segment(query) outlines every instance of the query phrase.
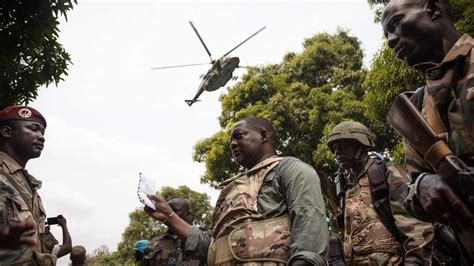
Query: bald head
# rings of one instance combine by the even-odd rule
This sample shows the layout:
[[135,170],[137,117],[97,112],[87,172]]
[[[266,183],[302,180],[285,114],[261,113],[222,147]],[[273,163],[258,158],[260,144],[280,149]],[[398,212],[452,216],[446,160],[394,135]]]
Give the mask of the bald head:
[[186,199],[180,198],[174,198],[169,201],[168,202],[168,203],[174,212],[182,219],[186,221],[188,221],[188,217],[190,209],[190,205],[188,201]]
[[238,123],[243,122],[245,122],[248,127],[252,128],[257,131],[265,130],[268,134],[269,138],[270,141],[273,146],[275,145],[275,136],[274,138],[275,131],[272,123],[268,120],[264,118],[256,117],[248,117],[250,118],[245,118],[239,121]]
[[442,61],[444,57],[460,36],[457,32],[450,17],[449,4],[441,0],[391,0],[384,9],[381,21],[388,46],[393,50],[398,58],[405,61],[408,65],[422,70],[422,64],[427,62],[438,63]]
[[391,0],[386,6],[383,13],[382,14],[382,20],[384,20],[384,16],[386,19],[386,11],[387,11],[394,8],[404,8],[417,7],[421,8],[432,5],[439,5],[440,11],[445,16],[452,21],[453,19],[451,10],[451,6],[449,2],[449,0],[417,0]]

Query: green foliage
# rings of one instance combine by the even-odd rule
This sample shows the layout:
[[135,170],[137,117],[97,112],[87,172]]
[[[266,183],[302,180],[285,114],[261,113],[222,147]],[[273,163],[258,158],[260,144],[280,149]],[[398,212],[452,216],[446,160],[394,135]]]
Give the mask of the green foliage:
[[466,33],[474,37],[474,22],[473,24],[474,16],[474,6],[472,0],[450,0],[451,4],[452,12],[457,30],[461,33]]
[[384,147],[389,150],[395,148],[401,140],[395,133],[386,121],[386,115],[395,97],[402,92],[414,90],[423,85],[423,79],[420,74],[406,65],[403,61],[396,59],[393,51],[385,43],[373,59],[371,68],[363,84],[367,92],[364,97],[364,101],[367,108],[365,114],[368,119],[372,122],[371,128],[377,137],[376,143],[380,145],[384,142]]
[[357,39],[344,30],[339,30],[336,34],[321,33],[307,39],[303,42],[304,50],[300,53],[290,53],[285,56],[281,64],[257,67],[253,68],[233,87],[229,89],[227,94],[221,96],[222,112],[219,118],[221,130],[210,137],[200,141],[195,145],[193,159],[199,162],[206,162],[206,171],[201,180],[214,186],[237,172],[239,168],[232,162],[229,147],[229,131],[235,122],[245,117],[256,116],[267,118],[274,124],[278,141],[277,152],[286,156],[295,156],[313,165],[320,175],[323,190],[326,195],[326,199],[331,210],[335,209],[334,191],[329,176],[335,172],[336,168],[334,161],[324,142],[332,126],[341,121],[351,119],[367,122],[364,116],[365,108],[362,98],[364,91],[362,84],[367,71],[362,68],[363,53]]
[[218,132],[209,138],[198,141],[194,146],[193,155],[193,160],[199,162],[204,162],[206,168],[205,173],[201,178],[201,182],[208,183],[217,189],[218,184],[233,174],[237,172],[238,166],[230,160],[226,160],[222,158],[230,158],[231,156],[229,145],[229,130],[224,130]]
[[[472,21],[474,17],[474,6],[471,0],[441,0],[441,2],[449,2],[450,7],[451,11],[456,27],[460,33],[467,33],[474,36],[474,25]],[[375,16],[374,18],[375,22],[380,22],[382,12],[384,7],[390,0],[367,0],[368,3],[375,12]]]
[[205,193],[200,193],[193,190],[186,186],[181,186],[176,189],[171,187],[162,187],[160,195],[168,201],[174,198],[182,198],[187,199],[190,204],[191,211],[188,222],[195,225],[205,228],[211,228],[212,213],[213,209],[210,203],[210,197]]
[[[167,228],[161,223],[153,219],[143,211],[143,208],[138,208],[129,214],[130,221],[129,224],[123,233],[121,242],[118,245],[117,251],[112,253],[104,252],[96,256],[97,263],[101,265],[115,265],[134,264],[134,256],[133,247],[136,241],[143,239],[149,240],[166,232]],[[186,186],[181,186],[177,188],[167,187],[163,187],[159,194],[168,201],[174,198],[180,197],[188,200],[191,208],[190,222],[201,227],[209,228],[211,223],[212,208],[209,201],[209,196],[205,193],[200,193],[192,190]]]
[[71,11],[76,0],[7,0],[0,3],[0,97],[0,108],[13,104],[27,102],[37,97],[37,87],[44,85],[48,86],[51,82],[57,83],[61,80],[63,75],[67,75],[67,67],[70,62],[70,56],[58,42],[59,24],[58,20],[61,15],[66,18],[66,12]]

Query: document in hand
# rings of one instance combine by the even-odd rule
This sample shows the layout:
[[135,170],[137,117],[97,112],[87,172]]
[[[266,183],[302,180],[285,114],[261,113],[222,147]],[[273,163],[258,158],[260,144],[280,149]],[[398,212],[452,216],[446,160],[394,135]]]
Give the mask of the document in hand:
[[139,182],[137,194],[140,201],[140,202],[154,210],[156,210],[154,202],[147,197],[147,195],[156,195],[156,188],[155,181],[147,178],[141,173],[139,173]]

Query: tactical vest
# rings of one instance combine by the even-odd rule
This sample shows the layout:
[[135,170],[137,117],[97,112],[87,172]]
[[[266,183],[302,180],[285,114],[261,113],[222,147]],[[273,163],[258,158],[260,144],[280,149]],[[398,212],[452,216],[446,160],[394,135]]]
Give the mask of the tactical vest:
[[208,265],[227,265],[236,263],[253,265],[261,263],[267,265],[287,262],[289,258],[290,223],[289,216],[267,219],[257,211],[257,201],[258,193],[266,176],[276,167],[283,158],[273,157],[261,162],[248,171],[233,177],[221,184],[222,189],[214,210],[213,219],[214,228],[213,233],[213,239],[208,252]]
[[[363,177],[359,180],[357,185],[346,191],[345,219],[344,223],[345,229],[344,250],[346,261],[351,261],[353,256],[353,251],[359,254],[367,254],[379,252],[397,255],[403,258],[403,249],[399,239],[400,235],[394,221],[389,205],[388,192],[386,195],[383,191],[388,191],[388,186],[384,169],[386,169],[381,166],[385,167],[383,162],[375,162],[368,168],[367,177]],[[380,173],[373,173],[378,170]]]
[[145,250],[144,260],[146,263],[146,265],[155,265],[166,266],[170,265],[191,266],[197,266],[201,265],[200,261],[196,260],[185,254],[182,240],[174,235],[166,234],[156,239],[152,239]]

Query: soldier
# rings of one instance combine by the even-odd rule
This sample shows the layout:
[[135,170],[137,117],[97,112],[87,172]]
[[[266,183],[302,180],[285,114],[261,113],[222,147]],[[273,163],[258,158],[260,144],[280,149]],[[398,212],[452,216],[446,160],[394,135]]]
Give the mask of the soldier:
[[[189,252],[184,252],[185,248],[184,243],[171,229],[169,229],[165,234],[152,239],[148,244],[144,254],[145,264],[150,266],[171,265],[204,265],[204,263],[200,263],[200,261],[193,258]],[[183,220],[189,222],[188,216],[190,212],[189,208],[190,208],[188,201],[181,198],[175,198],[168,201],[168,203],[172,210]]]
[[406,172],[401,168],[391,163],[369,157],[368,148],[374,148],[373,135],[365,126],[358,122],[348,121],[336,125],[331,132],[328,141],[329,148],[333,152],[340,167],[348,173],[345,179],[346,187],[344,213],[344,252],[347,265],[431,265],[434,232],[431,224],[422,222],[411,217],[403,207],[403,201],[407,191],[407,185],[410,180]]
[[[470,231],[471,240],[464,241],[464,250],[471,254],[471,266],[474,262],[473,231],[474,215],[460,198],[460,194],[449,185],[442,176],[442,165],[438,163],[455,155],[467,166],[474,167],[474,40],[467,34],[461,35],[456,31],[451,16],[448,2],[439,0],[392,0],[385,8],[382,15],[382,25],[389,47],[395,50],[396,56],[424,75],[427,85],[413,93],[411,99],[422,116],[423,123],[428,125],[436,135],[437,142],[425,152],[413,141],[404,145],[407,168],[415,181],[411,186],[405,205],[410,213],[425,221],[446,223],[453,222],[465,232]],[[399,119],[391,125],[409,128],[402,124],[408,121]],[[457,238],[461,239],[469,235],[457,230]],[[406,141],[418,132],[404,136]],[[429,135],[423,134],[416,139],[426,139]],[[471,197],[474,192],[469,190]]]
[[24,233],[28,232],[35,229],[36,225],[34,222],[12,222],[8,224],[0,224],[0,249],[15,249],[19,246],[24,244],[27,245],[35,246],[37,243],[36,239],[32,239],[28,236],[24,236]]
[[86,250],[83,246],[79,245],[73,247],[71,252],[70,255],[70,259],[72,263],[72,266],[84,266],[87,264],[85,263],[86,257]]
[[12,249],[0,249],[0,265],[36,263],[46,265],[54,264],[56,260],[55,256],[42,249],[43,238],[45,233],[45,211],[40,197],[37,191],[41,186],[41,181],[37,180],[26,171],[25,166],[29,160],[40,156],[44,146],[44,134],[47,123],[43,116],[36,110],[30,107],[22,106],[10,106],[0,111],[0,224],[8,224],[13,222],[28,223],[35,223],[34,228],[22,234],[23,239],[37,242],[35,246],[25,245],[19,245]]
[[330,233],[329,236],[329,247],[328,264],[331,266],[345,266],[345,263],[344,254],[342,241],[338,235],[334,233]]
[[136,265],[144,265],[144,254],[145,250],[148,245],[149,241],[147,240],[138,240],[134,245],[133,249],[134,253],[135,261]]
[[221,191],[213,215],[213,229],[211,234],[189,225],[175,214],[164,200],[155,196],[148,196],[155,201],[156,211],[145,207],[149,215],[164,223],[181,238],[186,241],[185,250],[192,252],[202,261],[207,261],[209,265],[232,265],[236,263],[250,265],[273,265],[281,263],[292,265],[327,265],[328,230],[326,222],[325,207],[320,187],[320,182],[315,170],[309,165],[296,158],[290,157],[277,157],[275,151],[274,129],[270,121],[260,118],[245,118],[235,124],[231,132],[230,150],[234,161],[247,170],[221,183]]
[[[42,248],[44,252],[50,253],[54,255],[58,258],[62,257],[70,253],[72,249],[72,242],[70,234],[67,227],[67,222],[63,215],[57,215],[57,224],[61,227],[62,231],[62,239],[63,241],[61,245],[58,246],[59,242],[50,231],[51,224],[48,224],[45,229],[45,234],[43,238],[42,244]],[[48,220],[49,222],[49,217]]]

